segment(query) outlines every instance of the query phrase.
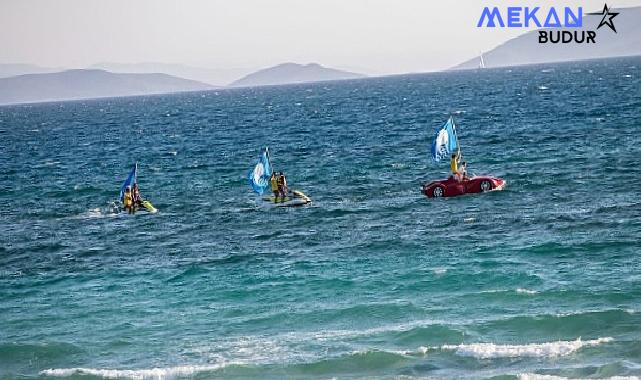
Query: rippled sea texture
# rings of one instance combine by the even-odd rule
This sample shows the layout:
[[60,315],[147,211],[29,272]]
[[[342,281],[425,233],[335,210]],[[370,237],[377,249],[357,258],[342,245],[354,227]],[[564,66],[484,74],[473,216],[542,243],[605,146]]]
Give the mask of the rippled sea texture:
[[[531,378],[537,375],[603,378],[641,375],[641,58],[405,76],[352,81],[185,94],[1,107],[0,117],[0,378],[247,378],[359,378],[363,377],[452,378]],[[421,182],[445,177],[448,165],[431,166],[427,154],[430,138],[451,112],[457,120],[464,155],[473,173],[498,175],[509,181],[506,191],[429,201],[420,192]],[[270,146],[275,169],[287,171],[291,187],[305,191],[314,201],[313,206],[295,209],[265,209],[257,203],[244,178],[264,145]],[[161,210],[156,215],[117,215],[108,210],[123,180],[137,159],[141,191]]]

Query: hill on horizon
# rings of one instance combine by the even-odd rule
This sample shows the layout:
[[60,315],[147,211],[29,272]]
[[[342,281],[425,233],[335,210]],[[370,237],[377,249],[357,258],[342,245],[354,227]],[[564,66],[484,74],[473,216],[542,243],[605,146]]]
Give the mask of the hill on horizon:
[[[580,43],[554,44],[550,43],[540,44],[538,40],[538,30],[528,32],[510,40],[483,54],[483,58],[486,68],[513,66],[530,64],[560,62],[589,59],[641,55],[641,7],[633,7],[629,8],[610,9],[620,13],[613,20],[617,30],[616,34],[606,26],[597,31],[596,43],[592,44]],[[602,16],[590,15],[584,15],[582,28],[557,28],[553,30],[567,30],[571,32],[585,30],[595,30]],[[480,58],[477,56],[451,68],[450,70],[467,69],[475,69],[479,67]]]
[[127,74],[113,73],[102,70],[76,69],[53,73],[35,74],[27,74],[0,79],[0,104],[30,103],[51,101],[74,100],[94,98],[145,95],[180,92],[209,90],[215,88],[205,83],[174,77],[166,74]]
[[230,86],[235,87],[245,87],[286,84],[303,83],[338,80],[366,78],[366,75],[324,67],[316,63],[303,64],[291,63],[284,63],[257,71],[231,83]]

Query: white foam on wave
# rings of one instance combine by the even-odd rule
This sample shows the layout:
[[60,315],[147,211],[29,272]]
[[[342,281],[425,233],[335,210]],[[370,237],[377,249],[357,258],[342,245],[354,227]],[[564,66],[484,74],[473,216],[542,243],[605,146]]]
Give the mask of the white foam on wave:
[[557,376],[551,375],[546,375],[530,373],[525,373],[523,374],[519,374],[518,377],[519,380],[565,380],[568,378],[564,377]]
[[47,369],[40,372],[40,375],[59,377],[67,377],[75,375],[87,375],[96,376],[113,379],[118,378],[127,378],[136,380],[153,379],[168,379],[180,376],[190,376],[199,372],[217,370],[223,368],[224,364],[217,365],[195,366],[182,366],[162,368],[142,369],[135,370],[113,369],[77,368]]
[[99,208],[95,208],[88,210],[84,215],[88,218],[101,218],[105,216],[106,214],[102,212],[103,211]]
[[449,350],[455,350],[457,355],[483,359],[498,358],[529,357],[555,357],[568,355],[584,347],[594,346],[613,341],[612,337],[602,337],[597,339],[584,341],[580,338],[574,341],[563,341],[540,343],[534,343],[523,345],[499,345],[492,343],[478,343],[455,345],[444,345],[440,349]]
[[533,295],[533,294],[537,294],[538,292],[534,290],[524,289],[526,288],[517,288],[516,291],[517,293]]
[[98,219],[116,217],[119,213],[115,211],[115,209],[111,206],[103,208],[93,208],[79,214],[70,217],[70,219]]
[[[518,374],[518,379],[521,380],[566,380],[570,378],[560,376],[550,375],[537,374],[533,373],[524,373],[522,374]],[[604,379],[613,380],[640,380],[639,376],[615,376]]]

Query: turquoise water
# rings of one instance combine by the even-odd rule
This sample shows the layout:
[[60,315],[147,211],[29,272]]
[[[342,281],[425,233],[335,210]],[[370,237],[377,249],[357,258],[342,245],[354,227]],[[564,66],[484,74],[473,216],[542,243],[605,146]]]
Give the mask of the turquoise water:
[[[471,72],[440,73],[327,83],[212,92],[0,107],[0,378],[273,378],[534,378],[538,375],[602,378],[641,375],[641,170],[638,162],[641,151],[641,57]],[[422,182],[445,177],[448,165],[432,166],[426,157],[431,135],[451,114],[456,118],[464,155],[473,173],[498,175],[509,181],[505,191],[430,201],[419,192]],[[315,202],[308,208],[266,210],[252,196],[245,177],[264,145],[270,146],[275,168],[287,172],[291,187],[305,191]],[[156,214],[116,215],[108,207],[136,159],[142,193],[161,211]]]

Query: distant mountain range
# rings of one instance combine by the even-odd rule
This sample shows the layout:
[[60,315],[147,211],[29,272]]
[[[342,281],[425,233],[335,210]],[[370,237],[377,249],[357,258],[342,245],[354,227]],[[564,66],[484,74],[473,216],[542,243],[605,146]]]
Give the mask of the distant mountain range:
[[220,69],[214,69],[190,66],[179,64],[155,63],[100,63],[91,66],[88,68],[105,70],[115,73],[162,73],[186,79],[194,80],[216,86],[224,86],[255,70],[244,68]]
[[[539,44],[538,39],[538,30],[531,31],[508,41],[490,51],[482,54],[486,68],[566,61],[623,56],[641,55],[641,7],[610,9],[620,14],[613,19],[617,32],[616,34],[605,25],[597,31],[595,44],[577,43],[551,43]],[[583,28],[573,28],[563,29],[571,32],[585,30],[595,30],[601,20],[601,16],[593,15],[583,15]],[[480,58],[477,56],[452,68],[453,69],[475,69],[479,67]]]
[[[0,78],[0,104],[8,104],[125,96],[144,95],[179,92],[208,90],[221,88],[204,82],[185,78],[221,79],[223,74],[230,78],[233,70],[209,70],[180,65],[155,64],[99,64],[91,67],[103,67],[122,72],[112,72],[97,68],[68,70],[58,72],[54,69],[22,64],[10,64],[0,65],[0,74],[16,76]],[[231,83],[235,87],[270,85],[361,78],[366,76],[350,72],[328,68],[314,63],[305,65],[287,63],[255,72]],[[182,78],[165,72],[181,74]]]
[[336,80],[355,79],[367,77],[365,75],[324,67],[315,63],[305,64],[285,63],[275,66],[257,71],[231,83],[230,86],[235,87],[244,87],[285,84],[314,82]]
[[179,78],[165,74],[126,74],[112,73],[102,70],[79,69],[54,73],[34,74],[28,74],[0,79],[0,104],[23,103],[107,97],[129,96],[191,91],[211,90],[215,87],[201,82]]

